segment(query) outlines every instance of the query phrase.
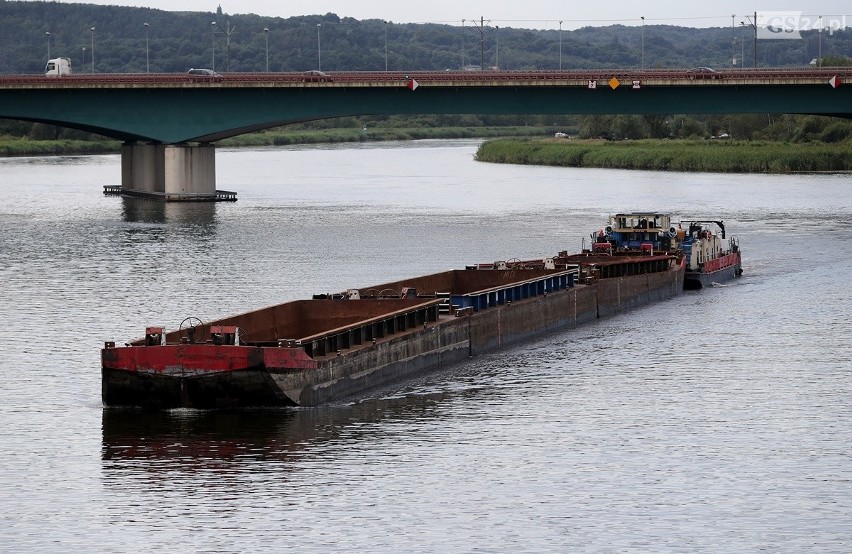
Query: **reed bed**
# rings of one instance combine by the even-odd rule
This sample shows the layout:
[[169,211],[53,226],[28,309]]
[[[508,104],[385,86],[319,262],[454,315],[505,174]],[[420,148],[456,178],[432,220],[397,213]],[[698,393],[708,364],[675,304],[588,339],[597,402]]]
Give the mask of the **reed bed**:
[[822,172],[852,171],[852,146],[848,143],[795,143],[719,140],[650,140],[622,141],[548,139],[498,139],[484,142],[477,151],[476,159],[483,162],[557,166],[700,172],[764,173]]
[[[317,130],[272,130],[243,135],[216,142],[216,146],[233,147],[284,146],[288,145],[376,141],[401,141],[431,139],[522,137],[540,136],[547,131],[541,127],[455,127],[371,128],[365,131],[358,128],[336,128]],[[120,152],[121,142],[107,139],[99,140],[35,140],[27,138],[0,136],[0,157],[24,156],[71,155],[114,153]]]
[[546,131],[540,127],[444,127],[386,128],[377,127],[364,130],[357,128],[338,128],[319,130],[300,130],[294,131],[274,130],[239,136],[219,141],[217,145],[229,147],[250,146],[279,146],[297,144],[308,144],[375,141],[399,141],[431,139],[478,138],[517,136],[525,137],[540,136]]
[[120,151],[121,142],[110,140],[73,140],[69,139],[49,140],[34,140],[23,138],[0,137],[0,157],[23,156],[85,155],[111,153],[116,153]]

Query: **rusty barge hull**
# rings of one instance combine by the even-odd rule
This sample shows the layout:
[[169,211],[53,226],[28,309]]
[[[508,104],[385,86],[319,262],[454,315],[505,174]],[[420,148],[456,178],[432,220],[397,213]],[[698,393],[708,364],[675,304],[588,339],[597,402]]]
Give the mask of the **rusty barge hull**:
[[[149,328],[145,338],[120,348],[108,343],[102,351],[102,395],[105,406],[224,408],[313,406],[346,398],[488,352],[674,296],[682,292],[685,269],[682,261],[666,256],[616,260],[561,260],[556,269],[454,270],[356,290],[359,300],[328,298],[290,302],[195,326],[190,341],[185,329],[167,333],[161,328]],[[606,270],[614,276],[600,277]]]

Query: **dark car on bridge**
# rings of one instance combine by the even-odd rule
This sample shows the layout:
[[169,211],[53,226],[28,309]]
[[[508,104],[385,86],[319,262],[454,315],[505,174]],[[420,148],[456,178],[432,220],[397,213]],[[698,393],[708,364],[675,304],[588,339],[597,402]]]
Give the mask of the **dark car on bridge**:
[[693,74],[691,78],[712,79],[718,78],[717,72],[715,69],[708,67],[695,67],[689,71]]
[[303,82],[332,82],[333,78],[328,74],[324,72],[317,70],[306,71],[303,75]]

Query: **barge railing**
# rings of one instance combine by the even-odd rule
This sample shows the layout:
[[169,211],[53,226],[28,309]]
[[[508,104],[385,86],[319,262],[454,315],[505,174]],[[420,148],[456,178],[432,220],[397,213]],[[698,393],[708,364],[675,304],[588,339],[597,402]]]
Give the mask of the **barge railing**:
[[451,294],[451,301],[453,305],[461,309],[471,307],[474,312],[484,309],[504,304],[573,287],[579,277],[579,265],[575,265],[570,269],[544,276],[515,282],[508,284],[463,294]]
[[[439,316],[439,306],[443,301],[442,299],[422,300],[411,308],[394,311],[348,325],[297,339],[282,339],[278,341],[279,346],[302,347],[308,356],[315,358],[324,356],[367,343],[375,343],[376,340],[437,321]],[[382,302],[382,300],[339,300],[343,302]]]
[[[485,309],[574,287],[579,275],[579,266],[574,266],[570,269],[533,278],[463,294],[437,293],[434,298],[418,304],[412,309],[403,309],[298,339],[283,339],[278,341],[280,346],[303,348],[308,356],[315,358],[334,354],[367,343],[438,321],[441,314],[465,315]],[[381,302],[381,299],[341,300],[341,302]]]

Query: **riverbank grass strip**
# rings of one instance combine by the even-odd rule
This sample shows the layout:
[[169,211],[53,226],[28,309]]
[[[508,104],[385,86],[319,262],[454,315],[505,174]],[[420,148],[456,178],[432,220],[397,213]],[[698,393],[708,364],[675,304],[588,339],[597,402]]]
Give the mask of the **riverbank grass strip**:
[[754,141],[708,140],[704,141],[664,140],[611,141],[595,140],[553,139],[498,139],[487,141],[481,145],[475,157],[482,162],[574,167],[655,170],[664,171],[752,173],[835,172],[852,171],[852,143],[789,143]]

